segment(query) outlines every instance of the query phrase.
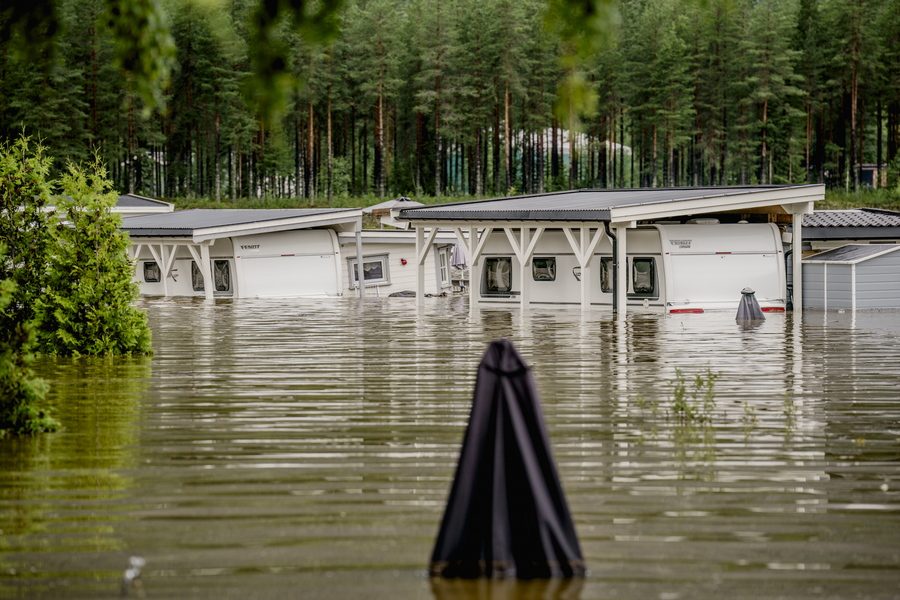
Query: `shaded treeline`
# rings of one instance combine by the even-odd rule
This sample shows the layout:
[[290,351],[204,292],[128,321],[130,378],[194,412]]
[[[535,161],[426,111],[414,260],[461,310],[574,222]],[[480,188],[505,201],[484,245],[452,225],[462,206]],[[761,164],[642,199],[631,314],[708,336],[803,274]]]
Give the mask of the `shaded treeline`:
[[[620,20],[603,49],[587,57],[574,54],[575,40],[545,27],[545,0],[352,0],[341,13],[341,34],[331,45],[306,44],[285,27],[280,41],[292,49],[287,69],[303,83],[285,102],[278,124],[262,123],[244,84],[251,63],[248,21],[255,3],[250,0],[172,1],[166,7],[179,55],[165,113],[142,117],[141,101],[111,61],[114,39],[99,23],[94,0],[61,0],[59,12],[64,28],[40,58],[48,68],[33,68],[35,57],[18,55],[15,38],[0,46],[0,136],[11,139],[23,132],[41,138],[56,158],[83,160],[98,147],[119,190],[159,197],[261,198],[302,196],[330,202],[334,196],[495,195],[571,188],[821,182],[851,190],[860,187],[860,164],[897,162],[900,127],[900,0],[624,0],[618,4]],[[580,78],[596,101],[558,100],[561,83]],[[594,111],[577,116],[585,104]]]

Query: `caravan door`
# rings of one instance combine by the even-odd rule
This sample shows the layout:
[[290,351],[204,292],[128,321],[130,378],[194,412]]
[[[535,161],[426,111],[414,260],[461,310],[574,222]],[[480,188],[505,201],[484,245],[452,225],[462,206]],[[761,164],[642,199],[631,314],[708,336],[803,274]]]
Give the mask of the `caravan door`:
[[306,229],[244,236],[234,239],[234,243],[241,297],[310,297],[337,296],[341,293],[339,250],[336,234],[331,229]]
[[785,306],[786,290],[785,266],[779,231],[775,224],[758,224],[658,225],[664,254],[666,286],[666,311],[690,309],[713,310],[736,310],[741,297],[741,290],[746,287],[754,288],[760,307],[782,310]]

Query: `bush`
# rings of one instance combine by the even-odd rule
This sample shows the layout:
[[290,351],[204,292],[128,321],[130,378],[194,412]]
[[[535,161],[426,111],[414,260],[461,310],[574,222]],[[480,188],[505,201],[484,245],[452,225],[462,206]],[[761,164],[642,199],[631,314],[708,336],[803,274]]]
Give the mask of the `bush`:
[[120,229],[121,217],[112,211],[118,196],[112,189],[104,165],[97,158],[85,169],[71,164],[59,180],[63,196],[58,199],[58,210],[67,220],[57,222],[54,228],[55,250],[49,262],[47,284],[44,293],[37,301],[38,348],[43,353],[69,356],[92,355],[118,355],[151,353],[150,332],[145,313],[132,304],[138,295],[138,286],[133,280],[133,265],[128,257],[129,239]]
[[[0,436],[31,434],[57,430],[60,424],[38,405],[45,397],[48,387],[43,380],[35,378],[30,368],[33,357],[30,349],[34,340],[29,326],[20,323],[0,331]],[[0,314],[5,313],[12,302],[16,287],[14,282],[7,279],[0,282]],[[0,245],[0,258],[6,253]]]

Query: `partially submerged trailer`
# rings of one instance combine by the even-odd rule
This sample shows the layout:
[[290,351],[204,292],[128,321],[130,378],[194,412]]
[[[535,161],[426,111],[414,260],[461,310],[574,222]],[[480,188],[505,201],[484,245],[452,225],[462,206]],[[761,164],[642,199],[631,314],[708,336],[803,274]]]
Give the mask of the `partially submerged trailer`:
[[424,264],[432,238],[440,228],[452,228],[465,251],[470,271],[470,302],[471,306],[580,304],[584,308],[604,305],[623,315],[627,307],[678,312],[736,309],[744,287],[752,287],[764,310],[785,310],[788,304],[780,224],[795,223],[794,244],[803,242],[799,217],[812,211],[814,202],[824,197],[824,185],[622,190],[587,190],[400,209],[394,217],[415,227],[420,250],[416,257]]
[[[394,230],[362,231],[361,209],[273,209],[251,210],[211,209],[179,211],[166,214],[124,218],[122,227],[132,238],[131,254],[136,263],[135,278],[143,295],[222,297],[326,297],[372,293],[383,295],[415,287],[414,267],[405,268],[415,254],[413,231]],[[434,242],[434,263],[430,268],[426,293],[437,294],[451,285],[448,269],[450,250],[455,238],[439,235]],[[358,255],[363,257],[363,287],[359,286]]]
[[[361,233],[363,260],[363,279],[368,295],[383,296],[398,292],[408,292],[416,289],[415,236],[413,231],[394,229],[364,229]],[[434,295],[452,289],[451,268],[451,255],[456,239],[452,232],[441,232],[432,241],[431,252],[432,260],[426,261],[424,293]],[[355,233],[350,232],[338,234],[343,266],[343,289],[345,294],[357,296],[359,289],[359,276]]]

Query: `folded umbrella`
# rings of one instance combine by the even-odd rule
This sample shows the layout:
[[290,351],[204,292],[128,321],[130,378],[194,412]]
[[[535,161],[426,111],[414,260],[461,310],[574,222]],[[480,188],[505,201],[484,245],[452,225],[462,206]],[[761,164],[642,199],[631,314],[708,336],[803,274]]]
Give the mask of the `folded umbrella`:
[[449,578],[516,577],[523,579],[584,576],[585,568],[577,537],[553,460],[533,374],[508,339],[491,342],[479,366],[470,417],[450,495],[433,553],[429,570],[432,576]]

